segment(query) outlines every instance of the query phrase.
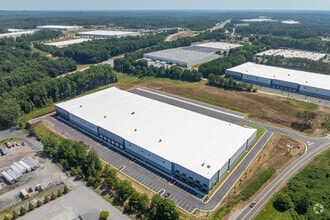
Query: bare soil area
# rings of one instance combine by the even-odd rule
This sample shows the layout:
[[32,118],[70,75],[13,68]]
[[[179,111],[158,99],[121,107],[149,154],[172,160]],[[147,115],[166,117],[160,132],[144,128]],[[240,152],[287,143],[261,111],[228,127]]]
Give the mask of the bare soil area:
[[197,34],[196,32],[188,31],[182,31],[184,32],[179,32],[172,35],[169,35],[165,40],[166,42],[170,42],[180,38],[186,37],[190,37]]

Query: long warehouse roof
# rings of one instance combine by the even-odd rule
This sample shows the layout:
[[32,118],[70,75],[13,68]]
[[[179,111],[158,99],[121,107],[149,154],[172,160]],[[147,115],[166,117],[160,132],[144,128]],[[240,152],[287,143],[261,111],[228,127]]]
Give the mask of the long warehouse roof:
[[114,31],[100,30],[96,30],[94,31],[80,32],[77,34],[82,35],[87,35],[104,36],[119,36],[132,35],[136,35],[134,34],[138,35],[140,33],[136,32],[122,31]]
[[255,131],[255,129],[243,127],[213,118],[154,100],[144,97],[112,87],[108,89],[62,103],[56,105],[57,106],[87,121],[112,132],[133,143],[168,160],[186,168],[198,174],[207,178],[211,178],[233,155],[251,136]]
[[317,88],[328,90],[330,89],[330,76],[328,75],[302,71],[283,68],[277,67],[269,66],[248,62],[238,66],[228,69],[228,71],[238,72],[243,74],[247,74],[253,76],[262,77],[272,79],[280,80],[284,81],[298,84],[303,86],[307,86]]

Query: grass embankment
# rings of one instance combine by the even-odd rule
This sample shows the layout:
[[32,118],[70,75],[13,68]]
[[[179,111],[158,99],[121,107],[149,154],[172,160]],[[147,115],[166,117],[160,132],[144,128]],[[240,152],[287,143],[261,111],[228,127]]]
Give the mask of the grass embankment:
[[[265,207],[256,218],[256,220],[260,220],[267,219],[271,220],[294,219],[329,219],[330,215],[329,185],[330,171],[330,150],[328,150],[316,158],[292,179],[287,184]],[[281,193],[287,195],[287,210],[278,211],[274,206],[274,202]]]
[[[244,174],[240,178],[236,184],[229,193],[228,199],[224,201],[219,209],[214,213],[213,218],[215,219],[219,219],[223,218],[231,212],[233,212],[248,204],[253,195],[263,189],[265,183],[270,182],[275,176],[275,174],[280,172],[289,164],[304,152],[303,144],[296,141],[291,138],[276,132],[269,141],[250,166],[246,170]],[[294,146],[289,151],[287,145]]]

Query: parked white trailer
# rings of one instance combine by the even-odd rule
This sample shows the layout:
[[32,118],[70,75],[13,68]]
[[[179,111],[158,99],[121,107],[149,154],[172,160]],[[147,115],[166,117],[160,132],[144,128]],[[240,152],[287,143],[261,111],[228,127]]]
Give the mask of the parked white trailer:
[[3,171],[2,174],[2,176],[4,179],[5,180],[10,184],[11,184],[15,182],[14,178],[9,175],[6,171]]
[[23,161],[21,161],[17,162],[21,165],[26,168],[27,172],[30,172],[31,171],[31,167]]
[[22,161],[29,165],[32,169],[36,169],[38,166],[38,164],[31,159],[29,158],[24,158]]
[[13,171],[12,169],[9,169],[5,171],[10,175],[10,176],[14,178],[15,181],[19,181],[18,180],[20,176]]
[[26,173],[27,171],[28,170],[17,162],[15,162],[12,164],[22,171],[22,173]]
[[16,166],[12,165],[11,164],[10,169],[13,170],[17,175],[18,173],[19,177],[22,175],[22,171],[17,168]]

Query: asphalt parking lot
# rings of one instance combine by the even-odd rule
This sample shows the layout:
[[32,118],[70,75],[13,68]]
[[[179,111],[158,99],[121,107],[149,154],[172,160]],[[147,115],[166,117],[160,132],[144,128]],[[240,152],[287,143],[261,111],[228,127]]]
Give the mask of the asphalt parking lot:
[[96,140],[73,127],[51,116],[47,116],[41,119],[50,121],[53,125],[51,128],[66,137],[71,139],[85,142],[91,148],[95,149],[101,159],[132,179],[149,189],[155,193],[158,193],[163,190],[172,194],[168,197],[172,198],[175,204],[182,209],[190,213],[196,208],[198,208],[198,204],[201,202],[203,195],[198,195],[186,186],[183,185],[176,182],[173,184],[169,183],[172,179],[160,172],[155,170],[148,166],[114,149],[109,148]]

